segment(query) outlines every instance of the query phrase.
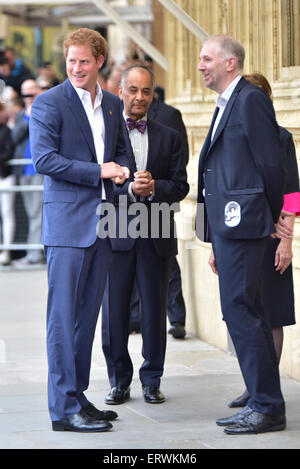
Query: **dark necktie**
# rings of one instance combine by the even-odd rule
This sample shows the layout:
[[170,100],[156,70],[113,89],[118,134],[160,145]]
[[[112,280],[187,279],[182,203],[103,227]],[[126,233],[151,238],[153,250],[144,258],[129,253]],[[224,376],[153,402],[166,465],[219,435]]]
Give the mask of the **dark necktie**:
[[135,121],[133,119],[129,118],[127,118],[126,125],[129,130],[132,130],[136,128],[137,130],[143,134],[145,131],[147,126],[147,122],[143,120]]

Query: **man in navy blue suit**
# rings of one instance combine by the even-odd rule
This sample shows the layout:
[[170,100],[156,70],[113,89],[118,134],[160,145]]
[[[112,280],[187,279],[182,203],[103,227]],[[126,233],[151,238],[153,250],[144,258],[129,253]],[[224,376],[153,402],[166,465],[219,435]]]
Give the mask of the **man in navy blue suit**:
[[97,226],[99,219],[97,208],[102,201],[113,202],[113,183],[122,184],[129,175],[120,119],[120,99],[102,90],[97,83],[98,70],[102,67],[107,49],[106,40],[98,33],[85,27],[70,34],[64,44],[66,67],[68,77],[66,81],[39,96],[32,107],[30,126],[30,136],[32,156],[37,172],[45,175],[42,230],[42,236],[47,258],[48,270],[47,344],[49,370],[48,379],[48,399],[53,431],[99,432],[109,430],[112,426],[109,421],[118,417],[115,412],[98,410],[87,398],[84,393],[88,387],[93,339],[111,256],[110,240],[97,238]]
[[226,434],[243,434],[282,430],[286,425],[284,400],[281,392],[279,370],[270,327],[262,305],[260,287],[260,276],[267,238],[275,232],[283,201],[283,156],[279,140],[279,131],[271,101],[260,89],[252,85],[241,77],[245,53],[240,43],[225,34],[208,38],[203,44],[200,56],[199,70],[203,75],[205,85],[218,93],[217,106],[211,126],[200,155],[199,166],[198,207],[204,204],[207,224],[203,225],[204,233],[197,233],[207,241],[211,240],[213,248],[210,264],[214,272],[218,273],[222,313],[234,345],[241,369],[250,394],[248,405],[239,413],[231,417],[216,420],[218,425],[225,426]]
[[[179,132],[147,118],[147,111],[153,98],[154,82],[152,73],[144,65],[135,65],[124,71],[121,84],[120,95],[124,105],[124,135],[127,147],[131,177],[116,193],[116,202],[121,214],[122,208],[119,196],[129,204],[128,213],[140,208],[141,216],[134,221],[144,234],[137,237],[131,233],[124,237],[119,236],[113,243],[113,255],[103,302],[102,315],[102,346],[106,358],[111,389],[105,400],[106,404],[121,404],[130,397],[130,385],[133,373],[133,366],[128,351],[128,343],[131,294],[136,277],[142,305],[141,330],[143,341],[143,352],[144,361],[140,369],[140,377],[145,401],[149,403],[162,403],[165,399],[160,389],[160,382],[163,372],[166,344],[166,313],[170,267],[171,261],[177,252],[177,243],[174,224],[174,212],[168,208],[173,204],[177,203],[187,195],[189,189]],[[151,217],[153,210],[164,203],[170,217],[167,224],[168,234],[162,231],[164,221],[158,223],[158,217]],[[128,220],[128,231],[133,222],[132,216]],[[152,235],[152,228],[157,228],[157,235]]]

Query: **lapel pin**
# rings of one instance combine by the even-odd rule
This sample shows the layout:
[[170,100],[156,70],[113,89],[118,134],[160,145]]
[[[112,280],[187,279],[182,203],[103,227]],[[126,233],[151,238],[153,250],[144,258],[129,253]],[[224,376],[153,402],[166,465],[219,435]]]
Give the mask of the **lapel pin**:
[[112,115],[112,111],[109,111],[109,114]]

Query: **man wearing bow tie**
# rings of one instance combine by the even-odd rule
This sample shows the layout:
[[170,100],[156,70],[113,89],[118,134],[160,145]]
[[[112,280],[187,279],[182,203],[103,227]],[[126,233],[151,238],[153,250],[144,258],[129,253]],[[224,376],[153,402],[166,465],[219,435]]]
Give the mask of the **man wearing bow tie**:
[[[132,215],[126,217],[127,229],[133,220],[144,235],[118,238],[113,242],[113,257],[103,302],[102,341],[103,350],[106,358],[111,389],[105,400],[106,404],[121,404],[130,398],[130,385],[133,374],[133,367],[127,348],[129,332],[130,300],[135,278],[139,288],[142,305],[141,331],[143,340],[143,354],[144,360],[139,373],[145,401],[149,403],[162,403],[165,399],[160,389],[160,380],[163,372],[166,344],[166,313],[170,262],[177,253],[177,246],[174,229],[174,214],[171,210],[169,224],[169,236],[165,236],[161,229],[161,223],[151,217],[151,211],[154,205],[164,203],[169,206],[182,200],[187,194],[189,189],[179,132],[146,118],[153,97],[154,81],[152,73],[143,65],[134,65],[124,71],[119,95],[124,105],[124,133],[129,163],[131,178],[115,191],[116,204],[125,198],[129,207],[136,202],[137,214],[142,206],[146,211],[147,217],[137,216],[134,220]],[[158,225],[158,236],[151,238],[151,226]],[[119,232],[124,232],[124,226],[120,226]],[[121,203],[117,210],[123,210]]]

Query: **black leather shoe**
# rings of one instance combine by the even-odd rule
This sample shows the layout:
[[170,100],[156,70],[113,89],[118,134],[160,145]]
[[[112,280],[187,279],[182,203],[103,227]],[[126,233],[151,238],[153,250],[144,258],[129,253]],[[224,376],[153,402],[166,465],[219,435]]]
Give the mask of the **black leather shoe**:
[[144,399],[147,403],[155,404],[159,403],[163,403],[165,401],[165,397],[164,396],[158,387],[152,386],[144,386],[142,387],[143,391]]
[[246,406],[249,399],[249,397],[243,397],[241,396],[235,399],[231,402],[228,405],[229,408],[235,408],[244,407]]
[[130,387],[126,388],[117,387],[113,387],[108,394],[105,399],[105,403],[111,405],[118,405],[124,403],[129,399],[130,399]]
[[94,418],[99,420],[112,421],[118,418],[118,414],[114,411],[98,410],[94,405],[90,403],[86,407],[82,408],[82,409],[87,416],[91,418]]
[[57,421],[52,421],[52,427],[53,431],[67,431],[91,433],[108,431],[112,428],[112,424],[110,422],[93,419],[89,418],[82,410],[78,413],[74,414],[67,418]]
[[262,414],[252,410],[252,412],[247,415],[240,421],[234,425],[224,429],[224,433],[233,435],[242,434],[256,434],[268,432],[280,431],[285,429],[286,425],[286,419],[285,415],[277,416],[271,416]]
[[221,418],[216,420],[216,424],[220,426],[227,426],[234,425],[240,422],[246,416],[251,413],[252,413],[252,409],[247,406],[240,411],[232,416],[224,418]]
[[181,324],[177,322],[173,323],[172,322],[170,329],[169,327],[168,333],[172,335],[174,338],[178,339],[182,339],[185,337],[186,333],[184,325]]

